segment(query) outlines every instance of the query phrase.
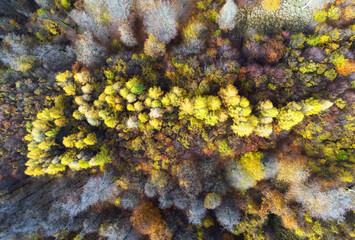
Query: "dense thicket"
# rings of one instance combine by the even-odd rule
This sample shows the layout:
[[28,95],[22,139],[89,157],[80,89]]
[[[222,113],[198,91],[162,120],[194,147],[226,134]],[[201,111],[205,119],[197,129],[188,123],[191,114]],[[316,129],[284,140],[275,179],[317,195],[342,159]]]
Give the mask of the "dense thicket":
[[1,239],[217,239],[351,239],[355,237],[355,156],[354,152],[355,68],[354,42],[355,4],[348,0],[259,0],[255,1],[239,0],[56,0],[10,1],[0,0],[0,34],[1,44],[0,61],[0,235]]

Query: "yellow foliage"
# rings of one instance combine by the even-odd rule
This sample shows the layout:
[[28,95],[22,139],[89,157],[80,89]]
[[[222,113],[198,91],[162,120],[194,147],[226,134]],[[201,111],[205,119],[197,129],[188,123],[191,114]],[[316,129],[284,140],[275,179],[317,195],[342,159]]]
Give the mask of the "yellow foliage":
[[221,88],[219,92],[219,96],[222,98],[224,103],[228,106],[235,106],[239,104],[240,100],[240,96],[238,95],[238,91],[236,87],[235,87],[231,84],[230,84],[225,87],[226,88]]
[[66,92],[66,94],[70,96],[75,95],[76,91],[76,87],[75,84],[70,84],[66,86],[62,89]]
[[151,57],[156,58],[165,54],[165,44],[158,41],[153,34],[150,34],[147,40],[145,41],[144,46],[144,51],[147,55]]
[[75,142],[75,147],[79,149],[82,149],[86,147],[86,145],[84,141],[85,140],[80,139]]
[[203,25],[202,23],[198,21],[193,20],[191,21],[190,21],[188,25],[184,28],[183,33],[185,39],[188,40],[193,39],[197,39],[199,36],[200,31],[202,30],[204,26]]
[[208,96],[207,100],[208,106],[209,109],[213,111],[218,110],[220,108],[221,104],[221,102],[217,96]]
[[279,165],[280,169],[277,176],[277,179],[289,183],[297,183],[305,181],[308,177],[309,175],[309,171],[307,167],[306,166],[306,160],[303,156],[297,155],[286,155],[284,156],[279,156]]
[[56,119],[60,118],[63,114],[63,113],[62,109],[56,108],[51,108],[50,111],[50,116],[52,119]]
[[32,68],[34,61],[35,63],[35,58],[32,57],[20,56],[18,62],[19,63],[16,69],[18,71],[25,72],[30,69]]
[[163,92],[160,87],[153,87],[149,89],[148,92],[148,96],[153,99],[160,99],[160,98],[163,94]]
[[149,122],[149,123],[152,127],[156,129],[160,129],[162,124],[162,120],[155,119],[151,119]]
[[279,7],[281,0],[263,0],[262,2],[262,6],[264,10],[272,12],[273,11],[277,10]]
[[297,104],[293,102],[286,106],[286,108],[283,108],[280,112],[278,116],[279,121],[279,125],[281,129],[285,130],[289,130],[295,125],[296,125],[302,121],[304,117],[304,114],[300,111],[301,109],[301,107]]
[[27,167],[26,171],[25,169],[25,174],[32,176],[37,176],[44,175],[46,173],[44,169],[37,166],[29,166],[31,167]]
[[69,71],[68,70],[62,73],[59,73],[56,77],[56,81],[59,82],[63,82],[63,83],[67,81],[67,79],[71,78],[72,76],[73,78],[73,74]]
[[182,103],[180,106],[180,113],[184,115],[193,115],[194,113],[194,106],[192,101],[188,98],[186,98]]
[[327,12],[325,10],[322,10],[318,11],[316,14],[315,12],[314,19],[315,21],[319,23],[322,23],[326,21],[327,17]]
[[243,137],[244,136],[248,136],[253,132],[255,128],[258,124],[258,118],[255,116],[252,115],[245,119],[247,121],[241,121],[237,122],[231,126],[232,129],[234,133],[235,133],[239,136]]
[[59,173],[57,172],[65,171],[66,168],[65,165],[58,163],[60,164],[50,164],[46,170],[45,168],[45,172],[49,174],[53,174],[52,175]]
[[45,151],[50,149],[52,145],[53,146],[55,144],[54,140],[50,141],[44,141],[39,144],[38,143],[38,148],[39,148]]
[[69,151],[68,151],[64,153],[64,154],[59,157],[61,161],[62,164],[67,165],[71,162],[75,160],[76,159],[76,155],[77,155],[75,151],[73,150]]
[[67,124],[67,119],[65,117],[61,117],[61,118],[55,120],[54,122],[56,126],[61,127],[62,127]]
[[56,35],[60,33],[60,28],[59,24],[55,22],[52,20],[48,19],[44,19],[43,22],[43,26],[50,32],[54,35]]
[[343,12],[341,16],[342,16],[342,17],[345,21],[349,21],[349,22],[355,19],[355,7],[350,5],[342,9]]
[[76,73],[74,76],[74,80],[79,83],[83,84],[83,85],[89,82],[90,80],[90,75],[88,71],[81,71],[83,72]]
[[68,148],[72,148],[75,147],[76,138],[76,134],[72,134],[63,138],[63,145]]
[[69,1],[67,0],[60,0],[61,5],[65,8],[69,8],[71,5]]
[[206,228],[208,228],[214,225],[214,222],[212,217],[208,216],[203,220],[203,226]]
[[261,162],[261,160],[263,157],[263,153],[261,152],[248,152],[248,153],[244,155],[240,158],[239,163],[243,170],[251,176],[257,181],[258,181],[264,178],[265,174],[264,172],[264,168]]

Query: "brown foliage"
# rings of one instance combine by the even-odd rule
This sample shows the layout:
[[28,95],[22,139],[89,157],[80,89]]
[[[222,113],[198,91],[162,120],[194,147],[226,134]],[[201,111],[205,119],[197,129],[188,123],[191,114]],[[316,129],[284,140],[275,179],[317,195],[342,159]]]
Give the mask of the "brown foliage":
[[273,40],[267,44],[265,52],[265,62],[268,63],[273,63],[278,62],[283,55],[286,49],[282,41]]
[[263,197],[261,206],[260,211],[260,215],[263,216],[267,215],[268,213],[272,213],[277,215],[281,217],[284,225],[287,228],[291,229],[295,229],[297,226],[297,222],[294,216],[295,215],[292,211],[287,205],[286,199],[285,198],[283,194],[277,190],[270,190],[266,189],[263,193],[264,197]]
[[289,183],[297,183],[305,181],[308,177],[309,175],[309,171],[306,165],[306,159],[304,156],[296,154],[292,154],[288,153],[289,154],[280,154],[279,158],[280,170],[277,176],[277,179]]
[[131,222],[132,222],[135,229],[140,233],[145,235],[154,233],[157,229],[157,228],[161,226],[163,222],[160,212],[160,210],[151,203],[144,203],[140,205],[133,211],[133,214],[131,218]]
[[338,73],[344,76],[348,76],[351,73],[355,72],[355,60],[350,60],[348,59],[344,61],[340,66],[336,66],[335,68]]

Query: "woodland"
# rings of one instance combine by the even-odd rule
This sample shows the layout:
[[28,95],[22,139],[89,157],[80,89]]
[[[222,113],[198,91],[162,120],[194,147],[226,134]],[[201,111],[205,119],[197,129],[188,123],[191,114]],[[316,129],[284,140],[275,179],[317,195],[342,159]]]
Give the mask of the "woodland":
[[0,240],[228,240],[352,240],[355,236],[355,0],[0,0]]

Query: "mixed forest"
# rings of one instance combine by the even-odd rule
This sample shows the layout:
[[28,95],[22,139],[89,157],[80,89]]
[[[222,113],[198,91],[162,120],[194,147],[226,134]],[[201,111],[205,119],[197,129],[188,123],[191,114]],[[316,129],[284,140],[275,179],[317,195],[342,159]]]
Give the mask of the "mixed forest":
[[258,240],[351,240],[355,237],[355,1],[349,0],[0,0],[0,239],[65,240],[230,240],[235,239]]

